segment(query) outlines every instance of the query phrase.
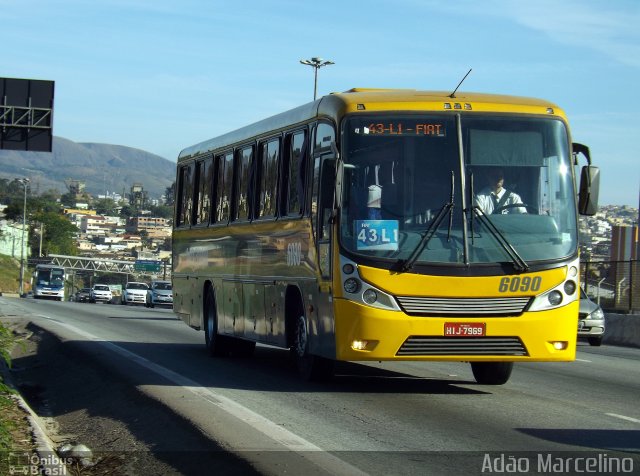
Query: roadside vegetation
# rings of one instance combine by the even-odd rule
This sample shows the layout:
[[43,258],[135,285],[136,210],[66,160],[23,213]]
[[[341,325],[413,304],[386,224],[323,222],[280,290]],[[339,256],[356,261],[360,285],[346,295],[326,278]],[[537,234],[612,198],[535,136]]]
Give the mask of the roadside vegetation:
[[0,255],[0,292],[5,293],[17,293],[19,290],[19,263],[14,259],[8,256]]
[[0,474],[12,474],[10,465],[15,458],[30,454],[34,448],[30,425],[25,412],[12,397],[16,392],[6,384],[4,376],[11,364],[10,352],[16,342],[12,330],[0,321],[0,450]]
[[[31,431],[24,411],[20,408],[12,397],[15,392],[6,384],[4,375],[11,365],[11,351],[16,342],[13,332],[6,324],[0,321],[0,474],[10,474],[9,470],[10,456],[18,451],[30,451],[32,447]],[[19,262],[9,257],[0,255],[0,290],[4,293],[17,293],[19,288]]]

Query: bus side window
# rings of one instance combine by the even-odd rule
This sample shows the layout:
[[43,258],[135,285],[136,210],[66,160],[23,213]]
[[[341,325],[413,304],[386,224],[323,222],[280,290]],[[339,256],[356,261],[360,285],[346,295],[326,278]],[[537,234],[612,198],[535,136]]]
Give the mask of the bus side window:
[[280,138],[262,144],[260,151],[260,158],[257,169],[258,173],[257,179],[256,196],[257,203],[254,203],[256,212],[253,218],[270,217],[274,217],[276,212],[277,173],[280,153]]
[[178,189],[179,191],[179,201],[176,210],[176,216],[177,226],[189,226],[191,225],[193,198],[193,175],[194,164],[192,163],[181,167],[179,178],[180,177]]
[[196,163],[196,197],[194,201],[195,209],[195,219],[194,224],[206,224],[209,222],[211,203],[211,190],[213,175],[212,158],[209,157]]
[[230,215],[230,207],[232,194],[233,174],[233,153],[229,153],[217,157],[216,162],[216,175],[214,211],[214,221],[217,223],[225,223],[229,221]]
[[280,188],[280,215],[284,216],[297,217],[301,216],[303,212],[305,179],[307,171],[308,145],[308,133],[304,130],[287,134],[285,142],[285,152],[283,158]]
[[235,202],[235,213],[232,215],[238,220],[248,220],[250,217],[250,206],[249,193],[252,186],[250,182],[250,169],[252,165],[253,153],[253,146],[248,146],[237,151],[236,158],[237,163],[236,170],[236,175],[234,196]]

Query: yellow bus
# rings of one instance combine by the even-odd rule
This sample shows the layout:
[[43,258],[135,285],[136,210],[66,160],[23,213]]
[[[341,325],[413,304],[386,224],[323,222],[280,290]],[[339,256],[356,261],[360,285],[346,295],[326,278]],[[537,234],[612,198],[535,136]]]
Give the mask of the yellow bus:
[[[302,106],[184,149],[178,157],[173,242],[174,311],[191,327],[204,331],[206,347],[213,356],[252,354],[256,342],[290,349],[303,378],[320,379],[332,375],[334,361],[469,361],[477,383],[502,384],[509,380],[514,362],[575,360],[579,296],[578,215],[596,212],[600,171],[592,166],[587,146],[572,144],[566,117],[561,108],[544,100],[498,95],[407,90],[354,89],[328,95]],[[578,152],[587,158],[577,187]]]

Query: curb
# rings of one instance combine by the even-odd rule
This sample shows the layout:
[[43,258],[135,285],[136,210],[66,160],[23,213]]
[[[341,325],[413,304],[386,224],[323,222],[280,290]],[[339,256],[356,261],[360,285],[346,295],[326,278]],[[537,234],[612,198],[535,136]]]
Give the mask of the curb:
[[[10,397],[16,401],[18,405],[27,415],[35,445],[35,454],[29,458],[29,467],[37,467],[41,471],[37,474],[65,475],[69,474],[66,466],[63,461],[58,455],[51,440],[46,433],[41,419],[31,408],[20,394],[16,393]],[[10,385],[12,389],[14,385]]]
[[[37,469],[37,474],[65,475],[69,474],[63,460],[58,455],[54,448],[54,444],[47,434],[44,428],[45,426],[40,418],[33,410],[24,399],[15,385],[11,376],[9,366],[2,360],[0,363],[0,373],[6,386],[12,389],[15,393],[8,395],[26,413],[35,447],[34,454],[28,456],[28,461],[21,460],[19,466],[10,467],[10,474],[24,474],[25,470]],[[21,457],[26,454],[20,453]],[[34,474],[32,471],[27,474]]]

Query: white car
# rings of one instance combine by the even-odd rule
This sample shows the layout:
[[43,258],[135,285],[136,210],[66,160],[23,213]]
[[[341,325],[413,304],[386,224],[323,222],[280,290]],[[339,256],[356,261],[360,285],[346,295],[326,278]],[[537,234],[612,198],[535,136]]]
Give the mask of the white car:
[[595,346],[601,346],[604,335],[606,326],[605,321],[605,314],[599,305],[590,300],[584,290],[580,288],[580,297],[578,331],[578,337],[587,339],[590,345]]
[[156,280],[151,282],[150,288],[147,293],[147,297],[146,306],[152,308],[156,305],[163,305],[172,306],[173,302],[172,283],[169,281]]
[[121,304],[125,305],[130,304],[146,304],[147,296],[147,292],[149,287],[146,283],[140,282],[128,282],[125,287],[122,294],[122,299]]
[[108,285],[102,284],[95,284],[90,292],[89,302],[94,303],[99,302],[110,303],[113,297],[110,289]]

